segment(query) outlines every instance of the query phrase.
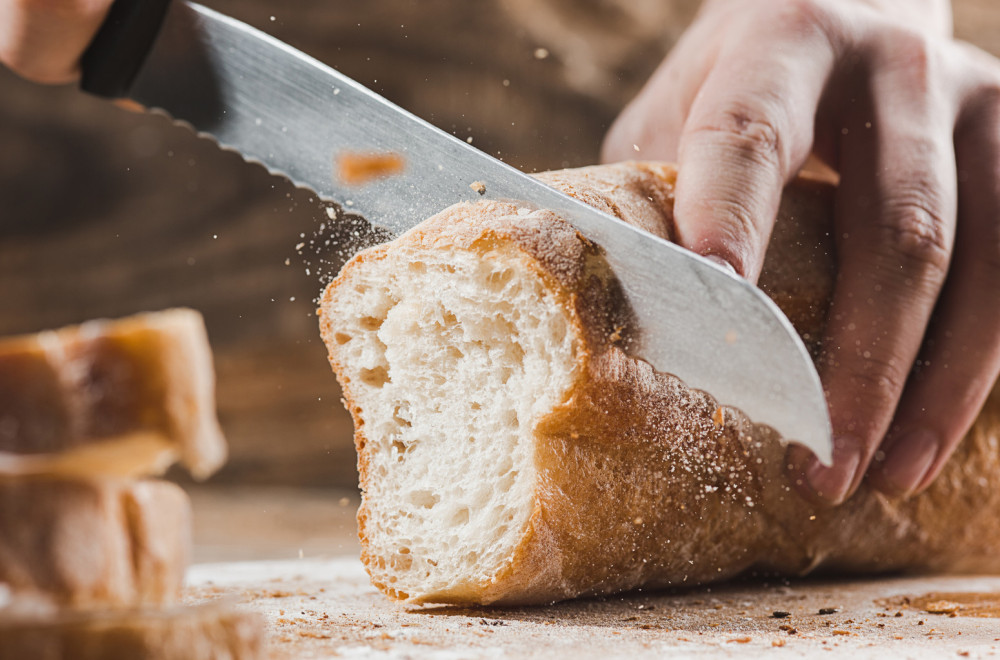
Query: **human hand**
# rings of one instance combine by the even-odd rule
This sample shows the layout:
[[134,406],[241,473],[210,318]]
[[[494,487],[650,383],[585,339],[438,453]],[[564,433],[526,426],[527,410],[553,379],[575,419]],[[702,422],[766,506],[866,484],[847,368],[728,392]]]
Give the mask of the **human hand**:
[[796,175],[812,151],[842,175],[834,209],[839,272],[819,367],[834,427],[834,467],[827,469],[802,447],[789,448],[789,470],[806,497],[837,504],[853,493],[868,470],[871,485],[895,497],[926,489],[972,424],[1000,372],[1000,64],[988,54],[951,39],[950,6],[942,0],[708,0],[698,18],[605,138],[605,161],[639,157],[675,160],[679,163],[675,210],[679,241],[692,250],[724,260],[753,283],[759,275],[784,184]]
[[0,0],[0,62],[23,77],[41,83],[55,84],[73,82],[79,75],[79,60],[101,25],[113,0]]

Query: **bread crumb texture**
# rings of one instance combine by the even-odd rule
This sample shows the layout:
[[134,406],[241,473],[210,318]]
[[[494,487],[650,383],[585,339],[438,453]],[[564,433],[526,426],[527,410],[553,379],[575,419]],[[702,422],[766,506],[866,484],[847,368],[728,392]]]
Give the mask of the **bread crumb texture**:
[[354,271],[348,285],[334,290],[325,308],[337,310],[337,325],[332,337],[340,363],[349,366],[342,376],[352,393],[353,412],[363,430],[362,451],[367,505],[363,511],[365,529],[393,529],[393,535],[372,535],[366,548],[374,578],[401,597],[430,590],[437,594],[466,593],[472,583],[488,582],[511,558],[533,511],[533,487],[536,481],[532,444],[533,427],[540,416],[563,402],[575,375],[575,358],[580,346],[569,326],[574,322],[524,253],[513,247],[490,249],[484,245],[453,253],[423,246],[385,252]]

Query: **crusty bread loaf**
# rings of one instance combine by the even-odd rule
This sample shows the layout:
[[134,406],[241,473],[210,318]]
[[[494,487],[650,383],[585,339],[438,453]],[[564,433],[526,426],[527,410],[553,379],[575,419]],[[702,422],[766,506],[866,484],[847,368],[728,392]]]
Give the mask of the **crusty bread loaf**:
[[215,602],[193,607],[176,606],[171,608],[65,613],[49,617],[21,616],[0,618],[0,658],[46,660],[257,660],[266,657],[263,621],[259,615],[234,608],[226,603]]
[[17,612],[51,613],[59,609],[84,609],[162,605],[176,602],[180,596],[184,573],[189,562],[191,541],[190,501],[181,488],[166,481],[87,480],[56,477],[0,478],[0,591],[0,622]]
[[160,473],[176,460],[181,460],[196,477],[206,477],[225,461],[226,448],[214,411],[214,368],[203,322],[197,311],[176,309],[110,321],[91,321],[79,326],[0,340],[0,474],[59,474],[133,476]]
[[[783,447],[774,433],[627,354],[628,312],[598,250],[552,213],[488,201],[452,206],[394,241],[358,254],[324,292],[320,310],[322,334],[355,422],[363,502],[358,514],[363,560],[375,584],[392,597],[417,602],[537,604],[576,596],[719,580],[753,569],[796,575],[820,568],[860,572],[895,570],[1000,571],[1000,436],[1000,392],[995,390],[969,435],[927,493],[897,502],[865,488],[836,510],[812,507],[789,486]],[[822,334],[835,274],[831,239],[832,186],[801,179],[787,189],[760,286],[786,311],[813,351]],[[557,188],[667,238],[671,237],[674,169],[660,164],[627,163],[539,175]]]

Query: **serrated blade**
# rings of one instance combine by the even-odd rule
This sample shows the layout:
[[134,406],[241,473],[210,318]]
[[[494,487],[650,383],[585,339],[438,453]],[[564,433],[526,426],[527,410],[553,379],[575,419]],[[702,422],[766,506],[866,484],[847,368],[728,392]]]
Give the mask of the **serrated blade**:
[[[160,109],[279,174],[397,233],[406,230],[455,202],[482,198],[469,185],[482,180],[488,198],[514,200],[557,212],[591,240],[602,247],[636,314],[640,332],[628,350],[661,371],[676,375],[692,387],[707,391],[723,404],[742,410],[754,421],[772,426],[787,439],[806,445],[827,464],[832,456],[831,429],[820,379],[803,344],[784,314],[759,290],[708,261],[564,195],[403,110],[345,76],[254,28],[198,5],[174,1],[158,38],[131,89],[130,97],[146,107]],[[405,161],[403,172],[356,187],[343,187],[336,173],[335,157],[343,152],[401,154]]]

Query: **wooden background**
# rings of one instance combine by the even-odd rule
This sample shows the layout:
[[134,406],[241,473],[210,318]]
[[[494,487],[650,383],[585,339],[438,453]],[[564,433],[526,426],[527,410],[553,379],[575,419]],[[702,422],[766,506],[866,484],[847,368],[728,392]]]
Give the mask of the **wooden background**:
[[[356,483],[351,426],[317,332],[313,301],[341,259],[314,240],[325,214],[309,195],[159,117],[128,113],[67,88],[38,88],[0,69],[0,334],[28,332],[99,317],[184,305],[199,309],[206,317],[216,359],[220,415],[233,457],[215,481],[344,487]],[[613,117],[653,70],[696,10],[696,0],[347,0],[212,0],[206,4],[261,28],[328,63],[430,121],[529,171],[595,163],[600,139]],[[955,32],[1000,55],[1000,4],[993,0],[957,0]],[[535,57],[539,47],[548,50],[547,58]]]

